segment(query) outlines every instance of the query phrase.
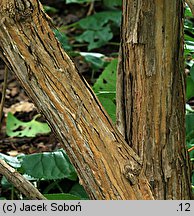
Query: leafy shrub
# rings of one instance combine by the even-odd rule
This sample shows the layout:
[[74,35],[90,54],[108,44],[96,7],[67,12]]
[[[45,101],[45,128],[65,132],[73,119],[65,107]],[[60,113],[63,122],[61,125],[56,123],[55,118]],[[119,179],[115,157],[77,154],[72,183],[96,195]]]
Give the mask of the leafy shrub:
[[121,11],[103,11],[105,12],[100,12],[93,15],[87,17],[83,19],[78,22],[79,27],[85,30],[82,34],[76,37],[76,40],[81,43],[86,42],[90,45],[88,45],[88,50],[92,50],[93,49],[98,48],[106,44],[113,38],[113,33],[111,27],[114,24],[117,28],[120,26],[121,20]]
[[[4,160],[11,166],[18,170],[22,174],[30,181],[39,183],[44,181],[45,183],[49,181],[47,188],[40,187],[39,190],[43,190],[44,195],[49,199],[89,199],[85,191],[82,186],[78,184],[78,178],[76,172],[74,168],[70,162],[64,150],[60,149],[53,152],[47,152],[28,155],[22,154],[15,157],[8,156],[0,153],[0,158]],[[12,188],[10,184],[9,184],[4,177],[1,182],[2,188],[6,188],[8,187]],[[57,187],[60,188],[60,193],[54,193],[50,194],[46,193],[55,189],[55,191]]]
[[116,97],[116,73],[118,60],[114,58],[104,70],[96,82],[93,87],[93,89],[98,98],[109,115],[113,121],[114,123],[116,120],[116,103],[115,105]]

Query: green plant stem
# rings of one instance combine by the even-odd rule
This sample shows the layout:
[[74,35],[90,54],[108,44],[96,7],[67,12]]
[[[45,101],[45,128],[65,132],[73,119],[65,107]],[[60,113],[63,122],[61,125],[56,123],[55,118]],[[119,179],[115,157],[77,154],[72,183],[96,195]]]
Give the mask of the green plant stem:
[[63,31],[76,26],[78,25],[79,21],[68,25],[59,27],[58,30],[59,31]]
[[108,42],[107,45],[120,46],[120,43],[116,42]]
[[89,45],[87,44],[74,44],[71,46],[75,48],[78,47],[85,47]]
[[9,67],[5,66],[4,75],[4,79],[2,93],[0,108],[0,131],[1,133],[2,123],[3,110],[5,99],[7,84],[8,72],[8,68]]

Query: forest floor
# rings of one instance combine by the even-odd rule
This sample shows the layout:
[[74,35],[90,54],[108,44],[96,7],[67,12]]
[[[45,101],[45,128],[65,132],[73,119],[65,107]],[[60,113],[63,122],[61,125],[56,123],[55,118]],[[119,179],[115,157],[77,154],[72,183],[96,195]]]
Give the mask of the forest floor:
[[[20,120],[26,122],[30,121],[38,113],[36,108],[23,89],[13,73],[9,70],[5,102],[3,110],[2,127],[0,134],[0,152],[11,156],[15,156],[21,153],[28,154],[36,153],[55,150],[62,147],[58,141],[57,141],[55,136],[52,132],[48,135],[42,135],[30,138],[26,137],[8,137],[6,134],[6,121],[7,113],[11,112]],[[80,5],[73,5],[78,8],[67,7],[64,3],[64,1],[59,1],[59,3],[51,4],[54,8],[60,8],[57,14],[52,17],[54,24],[58,27],[77,21],[87,13],[88,7],[80,7]],[[79,58],[75,58],[74,60],[81,73],[87,77],[88,65],[83,63],[79,61]],[[0,95],[2,95],[2,89],[4,78],[4,62],[0,59]],[[78,11],[72,15],[71,11]],[[43,117],[40,121],[44,121]]]
[[[52,132],[47,135],[42,135],[34,137],[11,137],[7,136],[6,131],[6,119],[8,112],[10,112],[21,121],[28,122],[38,113],[36,108],[23,89],[13,73],[9,70],[5,101],[3,111],[2,123],[2,127],[0,133],[0,152],[12,156],[16,156],[21,153],[28,154],[44,152],[53,151],[62,147]],[[80,4],[74,4],[66,5],[63,1],[59,0],[57,1],[42,1],[42,3],[50,4],[50,5],[58,10],[57,13],[50,13],[49,15],[52,19],[55,26],[59,28],[62,26],[68,25],[77,21],[86,16],[91,14],[94,9],[94,5],[88,4],[78,5]],[[79,71],[86,79],[92,85],[90,70],[90,65],[83,61],[80,56],[78,56],[73,58],[73,59]],[[5,66],[4,62],[0,59],[0,95],[2,95],[2,90],[4,79],[4,70]],[[93,51],[103,53],[105,54],[114,52],[118,52],[118,47],[113,47],[106,46],[99,49]],[[67,33],[70,35],[75,34],[77,30],[70,28]],[[83,46],[75,48],[76,51],[86,51],[86,47]],[[101,10],[97,3],[94,10]],[[45,121],[42,117],[37,120],[45,122]]]

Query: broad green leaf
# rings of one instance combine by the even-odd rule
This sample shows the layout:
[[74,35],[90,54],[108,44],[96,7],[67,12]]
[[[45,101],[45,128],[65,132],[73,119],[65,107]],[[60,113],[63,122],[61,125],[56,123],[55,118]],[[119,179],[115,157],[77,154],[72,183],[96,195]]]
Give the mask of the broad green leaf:
[[61,31],[55,30],[54,29],[54,33],[56,37],[59,41],[61,44],[63,48],[63,49],[67,51],[72,50],[72,48],[69,43],[68,41],[68,37],[63,33],[59,32]]
[[116,6],[121,6],[122,4],[122,0],[103,0],[103,4],[108,7],[112,8]]
[[[194,113],[188,113],[186,116],[186,133],[187,135],[192,132],[194,131]],[[194,133],[193,136],[194,138]]]
[[[190,67],[192,67],[194,65],[194,61],[192,60],[188,61],[185,61],[185,64]],[[191,50],[190,51],[191,53]]]
[[9,189],[13,186],[12,185],[7,179],[4,175],[1,180],[1,188],[8,189]]
[[[193,81],[194,81],[194,63],[190,69],[190,74]],[[193,93],[194,93],[194,92],[193,91]]]
[[116,106],[114,102],[110,99],[109,98],[105,98],[102,96],[98,96],[98,98],[105,109],[106,111],[109,115],[113,122],[116,122]]
[[194,46],[194,41],[186,41],[185,43],[189,45],[190,45]]
[[[189,112],[191,113],[186,114],[186,141],[187,147],[188,149],[193,147],[194,145],[194,113],[192,112],[193,113]],[[193,150],[189,152],[189,155],[191,160],[194,159],[194,150]]]
[[0,197],[0,200],[6,200],[6,198],[4,197]]
[[69,193],[77,196],[82,198],[83,199],[89,199],[89,198],[83,187],[84,186],[82,186],[78,183],[74,184],[73,186],[69,192]]
[[116,120],[116,107],[115,103],[116,97],[116,76],[117,64],[118,60],[116,59],[115,59],[111,61],[111,62],[105,69],[97,80],[93,87],[93,89],[96,94],[98,98],[109,115],[113,121],[114,123]]
[[79,21],[78,23],[82,29],[91,30],[97,30],[102,27],[110,21],[111,21],[120,26],[121,20],[121,11],[117,10],[119,11],[115,10],[117,11],[106,11],[97,13],[93,15],[87,17]]
[[190,50],[194,51],[194,42],[192,41],[185,41],[185,48]]
[[28,155],[25,155],[22,159],[22,167],[25,173],[31,176],[36,178],[48,180],[53,179],[51,180],[65,178],[75,181],[77,179],[77,175],[74,168],[70,162],[64,150],[59,150],[55,152],[47,152]]
[[190,8],[187,6],[185,8],[185,17],[193,17],[193,15]]
[[192,96],[193,98],[194,95],[194,82],[191,77],[192,76],[187,76],[186,79],[186,97],[188,101]]
[[60,193],[56,194],[44,194],[45,197],[49,200],[81,200],[81,197],[71,194],[67,193]]
[[191,113],[189,112],[193,113],[194,112],[194,108],[193,110],[192,107],[188,104],[186,104],[186,113]]
[[79,52],[80,55],[86,57],[86,56],[90,56],[98,58],[102,58],[106,56],[105,55],[101,53],[91,52]]
[[21,166],[21,164],[17,157],[14,157],[6,155],[2,153],[0,153],[0,159],[2,159],[3,160],[11,166],[15,168],[20,168]]
[[110,26],[109,27],[108,25],[103,28],[96,30],[86,30],[84,33],[77,37],[76,38],[77,41],[83,43],[81,42],[85,42],[89,43],[88,48],[88,50],[92,50],[93,49],[98,48],[104,45],[110,40],[112,39],[113,35],[111,31]]
[[30,122],[23,122],[17,119],[13,114],[9,112],[7,117],[6,124],[6,132],[8,136],[13,137],[25,137],[23,136],[30,137],[34,137],[39,134],[46,134],[50,133],[51,129],[49,127],[47,123],[44,123],[36,121],[36,118],[40,115],[35,116]]
[[110,62],[110,63],[105,69],[99,77],[93,87],[93,91],[94,89],[95,93],[97,93],[105,91],[107,92],[116,93],[116,76],[117,64],[118,60],[116,59],[115,59]]
[[190,36],[186,34],[184,35],[185,41],[186,44],[188,42],[188,44],[190,44],[192,43],[189,43],[189,41],[191,42],[194,41],[194,38],[193,38]]
[[92,68],[95,70],[97,70],[103,67],[104,63],[104,61],[100,58],[99,58],[92,56],[85,56],[85,60],[90,63]]
[[[190,31],[191,35],[192,34],[194,30],[193,24],[194,23],[189,20],[187,20],[184,25],[184,29],[188,31]],[[187,33],[188,32],[184,33],[187,34]]]
[[96,53],[84,52],[80,52],[80,55],[84,57],[86,61],[87,62],[91,64],[92,69],[97,70],[101,68],[103,68],[103,67],[105,63],[104,58],[103,60],[104,55],[100,53]]
[[113,34],[111,29],[111,25],[112,23],[118,27],[120,26],[121,20],[121,11],[103,11],[105,12],[100,12],[93,15],[87,17],[83,19],[78,22],[79,26],[86,31],[84,32],[80,35],[75,38],[79,42],[85,42],[89,43],[88,50],[91,50],[95,48],[98,48],[104,45],[113,38]]

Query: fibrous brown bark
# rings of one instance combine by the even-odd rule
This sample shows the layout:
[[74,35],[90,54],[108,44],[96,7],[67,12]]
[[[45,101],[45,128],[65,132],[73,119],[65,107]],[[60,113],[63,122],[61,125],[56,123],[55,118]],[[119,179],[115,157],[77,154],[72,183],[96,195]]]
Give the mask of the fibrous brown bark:
[[48,121],[51,127],[63,145],[71,161],[77,170],[81,182],[92,199],[153,199],[151,191],[146,179],[142,171],[142,164],[139,158],[126,143],[121,135],[115,128],[109,118],[85,80],[80,76],[71,60],[62,49],[50,28],[46,20],[48,19],[42,9],[40,3],[36,0],[1,0],[0,5],[0,52],[4,60],[9,67],[15,74],[28,94]]
[[140,157],[143,162],[145,173],[152,187],[154,195],[156,199],[191,199],[191,186],[190,181],[191,175],[188,156],[185,143],[185,92],[183,62],[183,35],[182,31],[183,23],[183,6],[181,1],[155,0],[123,0],[123,12],[122,35],[120,58],[118,71],[117,88],[117,114],[118,120],[117,124],[119,129],[129,144]]

